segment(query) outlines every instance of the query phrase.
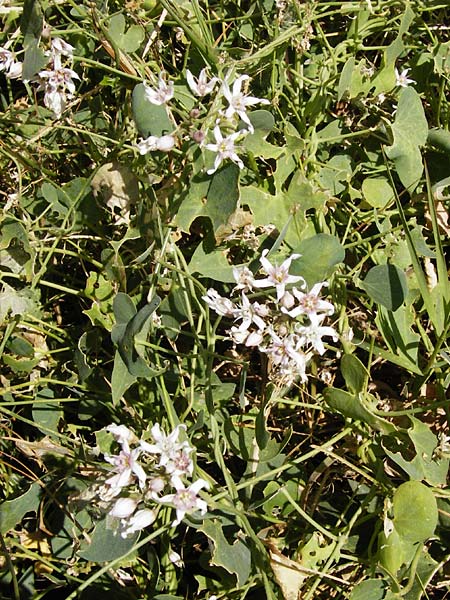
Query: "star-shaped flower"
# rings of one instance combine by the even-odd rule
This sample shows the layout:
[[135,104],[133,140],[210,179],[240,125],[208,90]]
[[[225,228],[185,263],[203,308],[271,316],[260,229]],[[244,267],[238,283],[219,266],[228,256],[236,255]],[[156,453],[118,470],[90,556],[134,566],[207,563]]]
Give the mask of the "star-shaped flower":
[[212,77],[208,83],[207,75],[207,71],[205,67],[201,71],[197,79],[192,74],[190,70],[186,70],[186,79],[191,90],[196,96],[203,97],[209,94],[213,91],[216,84],[219,80],[217,77]]
[[243,82],[251,78],[247,75],[242,75],[235,80],[231,90],[226,78],[224,82],[222,89],[223,94],[229,104],[228,108],[225,110],[224,114],[227,119],[231,119],[235,114],[243,121],[247,124],[249,133],[254,133],[254,128],[246,112],[248,106],[253,106],[257,104],[271,104],[267,99],[260,99],[246,94],[241,91]]
[[225,159],[230,159],[242,169],[244,165],[242,161],[236,153],[235,142],[237,139],[248,133],[246,130],[241,130],[224,137],[218,125],[216,125],[213,131],[216,143],[205,144],[205,148],[209,150],[217,153],[213,168],[207,170],[207,174],[213,174],[219,167]]
[[417,83],[413,80],[407,77],[408,73],[410,70],[410,68],[404,69],[400,74],[396,67],[395,69],[395,73],[396,83],[397,86],[406,88],[410,84]]

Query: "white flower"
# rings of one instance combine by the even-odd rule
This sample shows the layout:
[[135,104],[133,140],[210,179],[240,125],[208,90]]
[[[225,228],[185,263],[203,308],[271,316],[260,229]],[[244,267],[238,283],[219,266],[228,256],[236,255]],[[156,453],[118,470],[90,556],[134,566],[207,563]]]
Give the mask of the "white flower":
[[267,99],[259,99],[245,94],[241,91],[242,83],[251,78],[247,75],[242,75],[235,80],[231,91],[226,77],[223,84],[222,91],[224,96],[229,103],[229,107],[225,110],[224,114],[227,119],[231,119],[235,114],[248,125],[248,129],[251,134],[255,131],[246,112],[248,106],[252,106],[258,104],[271,104]]
[[322,355],[325,353],[325,348],[321,337],[331,337],[334,341],[338,341],[338,336],[336,331],[332,327],[320,325],[321,324],[326,315],[319,315],[314,313],[309,316],[310,321],[310,325],[306,326],[297,326],[295,331],[300,335],[301,343],[306,345],[307,344],[311,345],[315,351]]
[[138,501],[132,498],[124,497],[118,499],[108,514],[113,517],[123,519],[130,517],[133,513],[137,507]]
[[125,425],[121,425],[112,424],[104,428],[113,435],[116,440],[121,444],[125,442],[129,443],[136,438],[135,434],[129,429]]
[[293,334],[281,337],[276,334],[273,330],[269,330],[270,340],[271,338],[271,345],[261,350],[269,355],[273,363],[278,366],[285,368],[293,361],[296,363],[301,363],[303,359],[302,353],[299,352],[297,348],[299,345],[299,338]]
[[300,337],[294,334],[281,337],[276,334],[273,330],[269,330],[271,340],[272,344],[265,348],[260,349],[267,354],[277,368],[279,375],[289,383],[299,377],[304,383],[307,379],[306,372],[306,367],[311,356],[311,353],[305,353],[301,350]]
[[230,339],[236,344],[244,344],[248,347],[252,347],[259,346],[263,342],[264,336],[263,331],[254,331],[250,332],[247,330],[240,327],[233,326],[228,333],[229,333]]
[[247,331],[251,324],[254,323],[261,332],[267,327],[264,319],[269,316],[269,310],[267,306],[256,302],[250,302],[250,301],[244,292],[242,292],[241,297],[242,298],[241,307],[236,308],[233,315],[236,320],[242,319],[242,323],[239,328],[242,331]]
[[16,79],[21,77],[22,73],[22,62],[16,61],[14,53],[3,47],[0,47],[0,72],[4,71],[7,78],[12,79]]
[[137,145],[138,150],[141,155],[145,155],[149,152],[157,150],[157,151],[168,152],[174,148],[175,144],[175,139],[173,135],[164,135],[160,137],[150,135],[148,138],[140,140]]
[[121,528],[121,537],[125,538],[139,531],[152,524],[155,520],[157,515],[157,511],[152,510],[148,509],[139,510],[131,517],[122,521]]
[[216,125],[214,129],[214,135],[216,143],[205,144],[205,148],[209,150],[217,153],[213,169],[206,170],[208,174],[213,174],[219,167],[223,161],[225,159],[229,158],[242,169],[244,165],[242,161],[237,154],[235,148],[235,141],[240,137],[247,134],[247,130],[241,130],[224,137],[218,125]]
[[206,68],[201,70],[197,80],[188,69],[186,72],[186,79],[191,90],[196,96],[203,97],[209,94],[213,91],[216,84],[219,80],[217,77],[213,77],[208,83],[207,77]]
[[45,106],[54,112],[55,116],[59,119],[66,106],[67,101],[73,97],[75,90],[75,86],[73,79],[80,79],[76,72],[68,68],[59,66],[51,70],[47,70],[39,72],[40,88],[45,90],[44,99]]
[[237,307],[233,302],[226,298],[220,296],[217,291],[212,288],[209,288],[205,296],[202,296],[202,298],[208,306],[218,314],[222,316],[233,316],[237,308]]
[[180,567],[180,568],[184,566],[184,562],[181,557],[179,553],[178,553],[172,549],[170,549],[169,554],[169,559],[175,566]]
[[171,475],[171,480],[174,476],[179,477],[184,475],[188,476],[192,476],[194,464],[189,454],[193,451],[193,447],[185,447],[172,454],[169,460],[165,465],[165,469],[167,473]]
[[331,303],[319,298],[319,294],[323,286],[328,286],[327,282],[319,282],[314,285],[309,292],[303,292],[294,287],[292,290],[292,294],[294,295],[298,302],[297,306],[288,311],[284,306],[281,310],[293,318],[295,318],[302,314],[309,316],[322,312],[327,315],[330,315],[334,313],[334,307]]
[[170,504],[174,506],[176,510],[176,518],[172,524],[172,526],[177,526],[182,520],[187,512],[189,514],[198,510],[203,516],[207,511],[207,506],[206,502],[198,497],[197,495],[200,489],[205,488],[209,488],[208,482],[200,478],[188,487],[185,487],[181,480],[178,478],[174,477],[172,482],[176,490],[177,490],[175,494],[166,495],[158,501],[165,504]]
[[163,490],[167,482],[161,477],[154,477],[147,482],[147,487],[149,496],[154,500],[159,500],[159,495]]
[[254,277],[252,271],[248,267],[244,266],[238,267],[233,267],[233,275],[237,285],[233,289],[234,292],[240,290],[244,291],[251,291],[254,286]]
[[39,72],[39,78],[41,79],[46,91],[50,89],[63,91],[68,90],[70,95],[74,94],[75,90],[75,86],[73,79],[80,79],[77,73],[71,69],[66,67],[61,67],[51,70],[46,70]]
[[105,483],[109,485],[115,492],[119,493],[122,488],[132,483],[135,477],[137,477],[140,488],[144,487],[146,479],[146,474],[142,467],[137,461],[137,459],[141,451],[140,448],[130,449],[127,441],[122,441],[122,449],[119,455],[111,455],[105,454],[104,457],[106,461],[114,466],[115,475],[107,479]]
[[168,81],[166,84],[164,77],[161,73],[158,78],[158,87],[155,89],[149,86],[144,82],[145,95],[148,100],[152,103],[156,105],[162,105],[166,103],[172,99],[174,94],[174,85],[173,81]]
[[181,424],[175,427],[175,429],[167,436],[161,429],[159,423],[157,423],[151,428],[151,432],[155,445],[141,440],[140,446],[143,451],[152,454],[160,454],[159,465],[161,467],[165,467],[172,461],[176,461],[181,450],[190,449],[188,441],[179,442],[178,439],[181,429],[186,430],[186,426]]
[[406,76],[410,70],[409,68],[403,70],[400,74],[396,67],[395,70],[396,85],[400,87],[408,87],[408,85],[412,83],[416,83],[415,80],[410,79]]
[[255,280],[254,286],[258,288],[275,287],[277,294],[277,301],[280,301],[284,297],[286,285],[292,283],[296,283],[300,281],[304,283],[304,279],[300,276],[289,275],[289,269],[292,261],[300,257],[300,254],[293,254],[289,257],[279,266],[273,265],[266,257],[268,251],[267,249],[263,251],[260,261],[264,272],[269,276],[261,280]]
[[74,47],[66,42],[60,38],[54,38],[51,43],[51,47],[53,54],[61,54],[70,58],[73,58],[73,53]]

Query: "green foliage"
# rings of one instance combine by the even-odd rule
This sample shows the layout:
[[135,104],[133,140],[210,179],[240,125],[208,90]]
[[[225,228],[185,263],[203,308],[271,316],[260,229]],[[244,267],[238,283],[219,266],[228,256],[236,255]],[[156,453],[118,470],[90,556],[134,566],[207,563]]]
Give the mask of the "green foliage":
[[[92,594],[161,600],[224,598],[391,600],[437,598],[444,588],[448,548],[448,418],[450,295],[448,268],[449,43],[443,38],[450,13],[446,2],[288,2],[146,1],[81,4],[10,0],[2,10],[1,70],[0,341],[1,482],[0,529],[5,560],[0,567],[1,594],[40,598],[64,588],[70,600]],[[100,493],[97,486],[118,472],[142,463],[164,474],[167,448],[149,455],[104,428],[112,423],[127,426],[152,445],[155,423],[167,432],[181,424],[182,439],[191,445],[193,479],[207,482],[199,494],[208,512],[189,512],[174,526],[176,509],[191,496],[160,502],[158,487],[135,482],[133,494],[159,505],[155,523],[124,539],[106,516],[126,496],[125,487]],[[290,344],[257,336],[268,305],[287,329],[292,320]],[[140,138],[173,134],[173,147],[141,153]],[[160,77],[175,90],[172,98],[155,105],[145,87],[158,88]],[[203,95],[189,86],[188,68],[197,79],[202,68],[215,85]],[[302,277],[281,295],[282,266],[294,253],[288,275]],[[284,380],[273,375],[294,356],[296,367]],[[221,298],[218,311],[205,300],[211,287]],[[312,337],[306,358],[294,343]],[[271,275],[260,268],[263,255],[274,266]],[[57,83],[51,71],[61,66]],[[401,85],[401,73],[413,82]],[[324,283],[316,298],[311,290]]]

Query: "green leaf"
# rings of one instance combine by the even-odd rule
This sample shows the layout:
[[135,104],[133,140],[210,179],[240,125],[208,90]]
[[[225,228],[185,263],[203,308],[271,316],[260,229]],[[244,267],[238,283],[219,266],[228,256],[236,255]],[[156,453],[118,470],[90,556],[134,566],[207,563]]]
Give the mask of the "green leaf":
[[409,461],[403,458],[402,454],[391,452],[387,447],[385,450],[386,454],[409,475],[412,479],[420,481],[425,481],[435,486],[445,485],[447,478],[449,466],[449,458],[438,457],[434,454],[438,446],[438,440],[426,424],[411,416],[412,428],[408,429],[408,434],[413,443],[416,454],[414,458]]
[[255,438],[259,448],[262,450],[266,448],[268,443],[270,439],[270,435],[267,429],[267,425],[266,420],[265,411],[262,405],[257,414],[255,421]]
[[[178,210],[174,220],[175,225],[180,228],[185,232],[189,232],[190,227],[195,219],[200,216],[207,216],[206,213],[205,202],[211,182],[209,177],[201,179],[198,177],[194,177],[191,181],[186,195],[183,199],[181,205]],[[213,203],[211,208],[215,208],[215,203]]]
[[40,301],[40,295],[39,291],[35,289],[25,288],[17,291],[6,283],[3,283],[3,290],[0,294],[0,323],[1,325],[9,313],[13,317],[19,315],[24,315],[28,314],[40,317],[41,313]]
[[376,314],[375,322],[391,352],[404,359],[404,367],[420,374],[421,372],[418,366],[418,351],[420,343],[420,335],[412,330],[412,326],[414,323],[414,315],[411,307],[403,305],[393,312],[380,305]]
[[386,582],[382,579],[367,579],[359,583],[354,587],[350,596],[348,600],[382,600],[385,598],[386,588]]
[[250,550],[241,539],[237,538],[233,543],[229,543],[225,537],[220,522],[216,519],[206,520],[200,529],[212,542],[213,548],[210,564],[223,568],[237,577],[238,586],[243,586],[247,581],[251,573],[252,559]]
[[113,300],[115,293],[112,283],[101,273],[95,272],[90,272],[89,276],[86,283],[85,293],[86,297],[92,300],[92,305],[90,309],[82,311],[90,318],[93,325],[100,325],[110,332],[114,324],[113,313]]
[[4,501],[0,505],[0,531],[2,535],[4,535],[18,524],[27,513],[32,511],[37,512],[39,506],[41,486],[35,481],[25,493],[20,496],[13,499]]
[[445,152],[450,153],[450,133],[447,129],[433,128],[428,131],[427,143]]
[[29,80],[35,76],[40,71],[44,69],[48,62],[48,58],[43,51],[38,45],[38,39],[33,39],[26,45],[22,68],[22,78],[25,80]]
[[339,81],[337,93],[337,100],[339,101],[350,91],[352,76],[355,66],[355,60],[353,56],[350,56],[347,60],[343,68],[342,69]]
[[329,387],[324,390],[324,399],[331,408],[340,412],[343,416],[366,423],[373,428],[386,434],[395,431],[395,427],[387,421],[373,414],[370,410],[370,405],[360,395],[354,395],[341,389]]
[[393,501],[393,520],[394,526],[400,537],[405,541],[411,543],[424,543],[428,538],[432,537],[438,522],[438,512],[436,500],[431,489],[417,481],[410,481],[402,484],[397,489],[394,494]]
[[38,428],[45,434],[58,431],[58,425],[63,415],[59,401],[54,401],[54,392],[48,388],[44,388],[35,394],[35,400],[33,404],[32,411],[33,420]]
[[109,35],[114,39],[115,42],[120,48],[125,29],[125,25],[126,23],[124,15],[121,13],[112,16],[109,23],[108,30]]
[[405,273],[396,266],[392,264],[385,264],[376,266],[370,269],[361,285],[361,286],[368,294],[372,300],[382,305],[391,311],[396,311],[405,300],[408,290],[407,282]]
[[351,157],[345,154],[333,156],[319,172],[318,178],[320,183],[323,188],[329,190],[335,196],[346,190],[346,184],[349,183],[353,172],[352,165],[352,161]]
[[140,83],[135,86],[132,95],[132,112],[135,123],[139,133],[142,137],[146,138],[151,135],[159,137],[170,132],[174,129],[174,125],[169,118],[166,106],[153,104],[146,99],[144,83]]
[[[141,330],[152,314],[160,304],[160,298],[155,295],[151,302],[142,307],[126,324],[122,333],[116,328],[112,331],[115,331],[113,341],[117,341],[118,350],[123,361],[127,367],[130,374],[139,377],[145,377],[152,378],[159,372],[152,369],[148,365],[135,349],[135,337]],[[122,310],[122,300],[120,300],[119,310],[119,315]],[[116,315],[116,298],[114,301],[114,312]]]
[[238,185],[240,169],[233,163],[226,165],[214,174],[208,189],[206,205],[202,214],[210,218],[213,226],[214,232],[218,231],[220,227],[226,225],[230,216],[236,211],[239,198],[239,190]]
[[378,537],[379,559],[382,566],[386,568],[391,573],[396,574],[402,565],[411,561],[415,552],[415,546],[412,544],[404,541],[400,536],[394,526],[388,537],[387,537],[383,530]]
[[123,395],[131,386],[136,381],[137,377],[136,375],[130,373],[119,352],[116,350],[111,380],[112,399],[114,407],[118,404]]
[[208,253],[204,252],[204,244],[202,241],[197,247],[188,266],[191,273],[198,273],[203,276],[210,278],[216,281],[227,282],[234,282],[233,267],[229,264],[224,251],[220,250],[214,250]]
[[158,312],[161,317],[162,323],[167,337],[172,340],[176,339],[185,323],[189,321],[189,307],[187,306],[185,289],[179,285],[172,283],[172,285],[169,293],[164,299],[159,307]]
[[290,272],[295,275],[301,275],[306,281],[310,288],[316,283],[327,280],[333,271],[335,266],[343,261],[345,257],[345,250],[337,238],[331,235],[322,233],[313,236],[301,241],[299,245],[295,247],[295,252],[302,256],[293,262]]
[[346,386],[353,394],[357,394],[363,391],[365,386],[365,382],[368,381],[369,374],[366,368],[358,358],[353,354],[344,354],[341,360],[340,366],[341,372],[345,380]]
[[382,208],[386,206],[394,200],[394,193],[387,179],[383,177],[378,177],[376,178],[365,178],[362,184],[362,193],[365,200],[371,206],[375,208]]
[[122,538],[119,533],[114,532],[112,529],[108,529],[106,525],[106,519],[102,519],[96,526],[94,530],[90,535],[90,542],[83,540],[81,543],[80,549],[77,554],[84,559],[93,562],[107,562],[115,560],[129,553],[137,541],[139,533],[126,538]]
[[[275,159],[279,158],[286,150],[281,146],[270,144],[265,139],[273,128],[275,123],[274,117],[270,112],[263,110],[255,110],[249,116],[254,128],[254,133],[246,136],[243,143],[244,148],[249,152],[255,155],[268,159],[270,158]],[[243,128],[245,124],[241,122]]]
[[139,49],[144,39],[145,35],[145,30],[140,25],[134,24],[128,29],[124,36],[120,46],[124,51],[129,53],[134,52]]
[[402,88],[392,129],[394,144],[386,149],[386,155],[394,162],[397,173],[403,185],[411,191],[415,189],[423,173],[422,157],[419,147],[425,145],[428,135],[428,125],[420,97],[412,87]]

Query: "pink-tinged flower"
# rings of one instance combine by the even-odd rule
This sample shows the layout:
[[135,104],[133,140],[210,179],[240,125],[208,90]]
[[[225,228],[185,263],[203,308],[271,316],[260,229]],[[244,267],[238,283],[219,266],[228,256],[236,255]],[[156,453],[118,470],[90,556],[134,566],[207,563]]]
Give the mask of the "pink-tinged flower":
[[56,66],[56,58],[53,70],[46,70],[39,72],[40,89],[44,89],[44,104],[54,113],[57,118],[60,118],[67,104],[67,101],[72,98],[75,92],[75,86],[73,79],[80,79],[76,72],[68,68],[60,66]]
[[4,71],[7,77],[11,79],[15,79],[21,77],[22,73],[22,63],[15,60],[15,53],[14,53],[6,48],[0,46],[0,72]]
[[181,430],[186,430],[186,426],[180,424],[167,436],[161,429],[159,423],[157,423],[152,427],[151,432],[152,436],[155,443],[153,444],[143,441],[140,442],[140,446],[143,451],[150,454],[160,454],[159,465],[160,467],[164,467],[169,463],[177,458],[179,452],[190,448],[188,441],[179,442],[178,438]]
[[105,483],[111,487],[111,489],[119,493],[122,488],[132,483],[136,476],[141,489],[145,486],[146,474],[141,465],[137,462],[141,449],[137,448],[130,450],[128,442],[122,441],[122,451],[117,455],[104,455],[105,460],[112,465],[116,474],[107,479]]
[[219,167],[225,159],[230,159],[242,169],[244,165],[242,161],[236,153],[235,142],[237,139],[247,134],[247,130],[241,130],[224,137],[218,125],[216,125],[213,131],[216,143],[210,143],[205,145],[205,148],[213,152],[217,153],[213,169],[206,170],[208,174],[213,174]]
[[217,77],[213,77],[208,83],[207,74],[207,69],[205,68],[201,70],[197,80],[188,69],[186,72],[186,79],[191,90],[196,96],[203,97],[209,94],[213,91],[216,84],[219,80]]
[[18,79],[22,77],[23,65],[23,63],[19,61],[14,61],[9,68],[8,72],[6,73],[6,77],[9,79]]
[[396,84],[397,86],[406,88],[410,84],[416,83],[416,81],[408,78],[407,76],[409,71],[410,71],[410,68],[404,69],[400,74],[396,67],[395,70],[395,74]]
[[122,520],[121,527],[121,532],[120,534],[123,539],[139,531],[152,524],[155,520],[157,516],[157,511],[148,509],[139,510],[132,516],[127,519]]
[[108,514],[113,517],[120,519],[125,519],[129,517],[133,514],[136,509],[138,504],[138,500],[128,497],[118,498],[113,507]]
[[155,477],[147,481],[147,488],[149,497],[154,500],[159,500],[159,495],[164,489],[166,485],[166,480],[161,477]]
[[181,557],[179,553],[178,553],[172,549],[170,549],[169,554],[169,560],[176,566],[180,568],[184,566],[184,562]]
[[183,476],[192,476],[194,464],[190,455],[193,450],[193,448],[189,446],[181,449],[174,453],[169,460],[165,465],[165,469],[168,474],[173,478],[175,476],[179,477]]
[[175,140],[174,136],[168,134],[160,137],[154,136],[149,136],[148,138],[144,139],[137,143],[137,147],[140,154],[144,155],[152,151],[157,151],[168,152],[172,150],[175,145]]
[[238,267],[233,267],[233,276],[236,282],[236,286],[232,289],[234,291],[242,290],[244,292],[253,290],[254,284],[254,276],[252,272],[248,267],[244,266]]
[[303,314],[309,316],[321,313],[328,315],[332,315],[334,312],[334,307],[331,303],[321,299],[319,294],[323,286],[328,286],[327,282],[319,282],[314,285],[309,292],[303,292],[295,288],[292,289],[292,293],[297,300],[298,304],[288,311],[284,306],[281,310],[293,318]]
[[260,261],[263,269],[267,276],[266,278],[259,280],[255,280],[254,287],[260,288],[271,287],[275,287],[277,294],[277,301],[280,301],[283,297],[286,290],[286,286],[292,283],[296,283],[300,281],[304,284],[304,279],[300,276],[289,275],[289,269],[292,261],[300,257],[300,254],[293,254],[289,257],[279,266],[273,265],[266,257],[269,251],[267,249],[263,251]]
[[233,315],[236,320],[243,320],[238,330],[247,331],[252,323],[256,325],[260,331],[264,331],[267,325],[264,319],[268,318],[270,311],[266,305],[255,302],[251,302],[243,291],[241,295],[242,301],[240,307],[236,308]]
[[310,345],[315,351],[321,355],[325,354],[325,348],[321,337],[331,337],[334,341],[338,341],[338,336],[336,331],[332,327],[320,325],[321,324],[326,315],[319,315],[314,313],[309,316],[310,321],[310,325],[306,326],[297,326],[296,330],[300,337],[302,345]]
[[299,349],[299,337],[293,334],[281,337],[276,334],[273,330],[269,330],[271,344],[261,350],[271,358],[273,364],[286,369],[292,362],[300,364],[304,361],[304,355]]
[[205,501],[198,497],[199,490],[203,488],[209,488],[208,482],[200,478],[188,487],[185,487],[181,480],[177,477],[173,477],[172,482],[176,490],[177,490],[175,494],[170,494],[163,497],[159,500],[160,503],[173,505],[176,510],[176,518],[172,524],[172,526],[177,526],[182,520],[187,512],[188,515],[199,510],[203,516],[207,511],[207,505]]
[[66,42],[60,38],[54,38],[51,43],[51,48],[53,55],[58,54],[63,55],[69,58],[73,58],[73,53],[74,47]]
[[122,425],[111,424],[104,429],[112,434],[118,443],[123,444],[124,442],[129,443],[136,438],[135,434],[129,429],[126,426]]
[[217,291],[212,288],[207,290],[206,296],[202,296],[202,298],[208,306],[218,314],[222,316],[226,316],[230,317],[233,316],[237,308],[237,307],[233,302],[226,298],[220,296]]
[[153,104],[158,105],[162,105],[168,102],[173,98],[174,92],[174,85],[173,81],[166,82],[164,77],[161,73],[158,78],[158,86],[156,89],[151,87],[144,82],[145,95],[148,100]]
[[244,344],[248,347],[253,347],[260,346],[264,339],[264,334],[261,330],[249,332],[248,330],[233,326],[228,333],[231,340],[236,344]]
[[252,106],[258,104],[271,104],[267,99],[261,99],[247,95],[241,91],[242,83],[251,78],[247,75],[242,75],[234,81],[232,89],[231,91],[227,79],[223,82],[222,91],[224,96],[229,104],[228,108],[225,110],[224,114],[227,119],[231,119],[236,114],[243,121],[247,124],[249,133],[253,133],[255,131],[246,111],[248,106]]

